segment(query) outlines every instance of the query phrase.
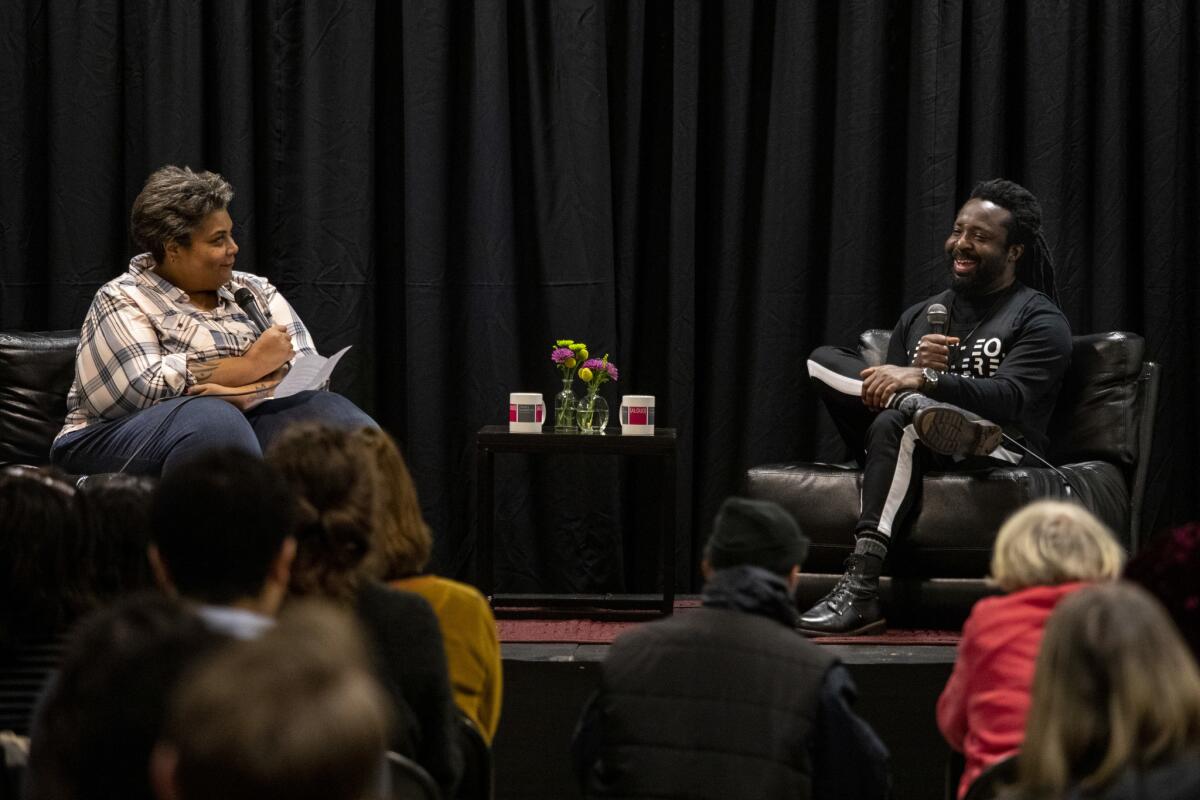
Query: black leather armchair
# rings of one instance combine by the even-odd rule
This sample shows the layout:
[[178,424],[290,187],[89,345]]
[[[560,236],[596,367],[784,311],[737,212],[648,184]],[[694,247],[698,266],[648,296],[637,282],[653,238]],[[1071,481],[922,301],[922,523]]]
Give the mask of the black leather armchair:
[[34,333],[16,332],[0,332],[0,466],[11,464],[44,465],[48,463],[51,443],[62,426],[66,411],[66,397],[74,376],[75,353],[79,338],[79,330]]
[[[1072,360],[1051,422],[1049,459],[1069,481],[1075,497],[1110,526],[1129,550],[1136,550],[1160,376],[1160,365],[1144,361],[1144,341],[1135,334],[1117,332],[1074,337]],[[1065,495],[1062,477],[1047,467],[1011,466],[972,471],[927,474],[909,525],[895,533],[882,584],[886,613],[895,625],[959,625],[975,600],[992,591],[986,582],[994,536],[1007,516],[1032,500]],[[804,608],[826,593],[842,571],[842,562],[853,548],[852,533],[857,518],[862,473],[854,464],[790,463],[752,467],[745,476],[746,495],[778,501],[793,514],[812,542],[797,598]],[[886,353],[888,333],[871,331],[863,339]]]

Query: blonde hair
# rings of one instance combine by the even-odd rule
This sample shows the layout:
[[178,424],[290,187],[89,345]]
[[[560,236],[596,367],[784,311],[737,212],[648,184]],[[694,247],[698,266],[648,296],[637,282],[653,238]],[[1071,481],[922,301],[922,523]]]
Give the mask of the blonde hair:
[[1059,797],[1076,784],[1086,793],[1108,786],[1126,767],[1145,768],[1200,748],[1200,671],[1167,614],[1153,597],[1139,587],[1123,581],[1082,588],[1061,601],[1049,618],[1036,665],[1030,710],[1018,765],[1018,788],[1022,797]]
[[1035,586],[1059,584],[1076,581],[1113,580],[1120,574],[1126,556],[1110,530],[1085,508],[1076,504],[1057,501],[1038,501],[1027,506],[1008,519],[997,534],[991,561],[991,580],[1007,592]]
[[372,559],[373,571],[385,580],[396,579],[421,572],[429,561],[432,548],[432,539],[429,527],[423,519],[414,482],[403,458],[393,439],[380,429],[365,428],[354,433],[354,438],[370,455],[376,469],[382,495],[380,520],[377,526]]

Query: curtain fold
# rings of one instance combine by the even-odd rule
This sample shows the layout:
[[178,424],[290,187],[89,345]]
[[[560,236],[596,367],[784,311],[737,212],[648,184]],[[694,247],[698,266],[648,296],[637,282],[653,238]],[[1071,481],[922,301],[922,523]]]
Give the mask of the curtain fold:
[[[1196,416],[1197,226],[1200,19],[1194,3],[1166,0],[1137,3],[987,2],[962,0],[472,1],[219,2],[7,0],[0,16],[0,329],[77,328],[96,288],[122,270],[130,255],[128,208],[149,171],[167,162],[220,171],[233,183],[240,266],[275,281],[312,329],[322,352],[355,345],[334,381],[401,440],[437,538],[434,568],[468,579],[474,551],[474,431],[503,420],[509,391],[541,391],[549,403],[560,386],[547,355],[556,337],[582,339],[621,367],[621,382],[604,390],[614,412],[624,392],[656,394],[661,424],[679,431],[678,521],[685,534],[676,551],[681,590],[697,587],[696,562],[716,509],[754,463],[842,456],[833,427],[806,384],[804,359],[820,343],[851,343],[862,328],[892,326],[900,310],[946,285],[942,245],[956,210],[977,180],[1003,175],[1023,183],[1041,199],[1065,312],[1077,333],[1121,329],[1141,333],[1166,372],[1146,517],[1151,530],[1198,515],[1200,448]],[[497,459],[497,574],[501,590],[653,590],[658,497],[654,465],[605,459]]]

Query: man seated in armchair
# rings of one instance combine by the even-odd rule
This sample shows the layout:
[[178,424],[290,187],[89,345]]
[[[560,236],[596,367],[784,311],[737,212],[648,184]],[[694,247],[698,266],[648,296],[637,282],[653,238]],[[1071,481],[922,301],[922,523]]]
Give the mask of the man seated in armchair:
[[878,598],[879,579],[893,533],[909,514],[925,471],[1020,463],[1046,453],[1046,431],[1072,351],[1069,323],[1057,305],[1052,258],[1042,231],[1040,203],[1028,190],[1008,180],[995,179],[978,184],[959,212],[945,245],[952,288],[905,310],[895,327],[883,365],[869,366],[860,353],[850,348],[820,347],[812,353],[807,368],[842,436],[863,466],[861,509],[854,533],[856,549],[846,562],[846,572],[831,591],[800,617],[799,628],[808,635],[852,635],[880,631],[885,625]]

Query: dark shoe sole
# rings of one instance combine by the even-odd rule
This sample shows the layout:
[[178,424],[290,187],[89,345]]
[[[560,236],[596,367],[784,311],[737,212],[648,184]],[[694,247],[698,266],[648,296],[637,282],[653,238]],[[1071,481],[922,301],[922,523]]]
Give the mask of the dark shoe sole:
[[1000,426],[985,419],[973,418],[961,410],[950,406],[935,406],[920,410],[915,416],[913,422],[919,440],[933,451],[946,455],[987,455],[1001,445],[1003,432]]
[[812,630],[797,626],[797,631],[809,638],[842,637],[865,636],[884,632],[886,628],[886,619],[880,619],[848,631],[832,631]]

